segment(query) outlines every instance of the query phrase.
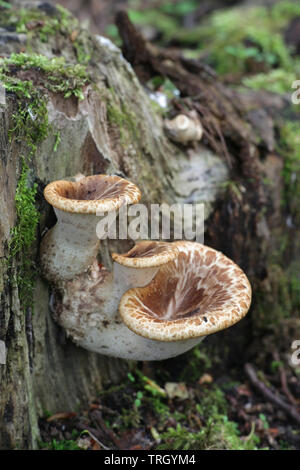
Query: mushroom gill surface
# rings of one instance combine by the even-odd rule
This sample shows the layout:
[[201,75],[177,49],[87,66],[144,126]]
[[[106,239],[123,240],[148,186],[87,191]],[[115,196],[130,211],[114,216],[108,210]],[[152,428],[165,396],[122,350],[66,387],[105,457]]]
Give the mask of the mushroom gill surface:
[[137,186],[130,182],[117,176],[103,175],[95,175],[86,177],[76,181],[58,180],[47,185],[44,191],[44,196],[49,203],[56,208],[67,212],[96,214],[97,211],[109,211],[120,208],[124,204],[132,204],[137,203],[140,199],[141,193]]
[[179,254],[176,242],[172,243],[157,241],[143,241],[138,243],[125,254],[112,253],[113,260],[119,264],[127,267],[138,268],[157,267],[176,259]]
[[176,242],[179,253],[176,259],[161,267],[153,279],[147,286],[128,290],[122,297],[119,308],[120,314],[125,324],[134,332],[150,339],[165,341],[173,341],[208,335],[233,325],[246,315],[251,303],[251,287],[245,274],[236,264],[221,253],[209,247],[193,242]]

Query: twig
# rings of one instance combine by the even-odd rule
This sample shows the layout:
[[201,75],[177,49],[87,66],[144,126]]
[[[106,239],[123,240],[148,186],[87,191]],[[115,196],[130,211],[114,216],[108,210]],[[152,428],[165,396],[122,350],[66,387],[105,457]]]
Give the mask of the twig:
[[94,410],[91,412],[91,416],[94,417],[96,421],[100,426],[102,430],[109,438],[115,445],[116,447],[120,449],[121,447],[120,441],[113,431],[107,427],[103,419],[100,411],[98,410]]
[[112,449],[106,446],[100,441],[98,440],[92,432],[87,429],[85,429],[84,432],[88,434],[89,434],[90,437],[101,447],[105,450],[110,450]]
[[251,364],[247,363],[245,366],[245,371],[251,382],[266,398],[276,405],[282,409],[288,414],[300,425],[300,415],[294,407],[284,402],[282,398],[276,395],[262,382],[258,378],[256,372],[254,368]]
[[279,364],[279,370],[281,383],[282,389],[291,404],[296,406],[298,405],[296,400],[291,393],[288,386],[286,375],[284,368],[280,363],[280,357],[278,351],[274,351],[273,354],[274,360],[278,362]]

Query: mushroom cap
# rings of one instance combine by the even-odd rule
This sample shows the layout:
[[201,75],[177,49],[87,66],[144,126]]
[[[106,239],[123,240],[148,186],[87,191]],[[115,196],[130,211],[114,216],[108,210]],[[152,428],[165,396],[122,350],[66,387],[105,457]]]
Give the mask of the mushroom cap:
[[126,204],[132,204],[137,203],[140,199],[141,193],[138,187],[132,183],[124,179],[117,176],[103,175],[95,175],[81,178],[77,181],[58,180],[48,184],[44,190],[45,199],[54,207],[63,211],[82,214],[96,214],[98,211],[103,212],[115,210]]
[[176,242],[179,253],[176,259],[160,268],[157,274],[147,286],[130,289],[122,297],[119,307],[120,314],[127,327],[136,333],[147,338],[162,341],[178,341],[208,335],[231,326],[244,317],[249,309],[251,301],[251,286],[245,274],[236,264],[221,253],[209,247],[193,242]]
[[134,268],[142,268],[159,267],[177,258],[179,252],[176,243],[172,243],[157,241],[141,241],[126,253],[122,254],[112,253],[112,257],[115,262],[124,266]]
[[192,141],[196,141],[201,140],[203,133],[203,127],[200,121],[197,116],[197,112],[196,114],[189,113],[192,115],[189,116],[182,114],[177,115],[174,119],[171,120],[165,119],[164,124],[166,130],[170,138],[176,142],[185,143]]

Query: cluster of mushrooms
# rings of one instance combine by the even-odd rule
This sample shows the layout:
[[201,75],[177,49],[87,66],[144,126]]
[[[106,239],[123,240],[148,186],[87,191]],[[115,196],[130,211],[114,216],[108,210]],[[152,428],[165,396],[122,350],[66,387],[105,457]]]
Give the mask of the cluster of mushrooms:
[[180,241],[169,242],[157,241],[140,241],[126,254],[111,254],[114,261],[112,272],[98,262],[99,240],[95,229],[99,220],[97,214],[119,209],[123,204],[135,204],[140,200],[141,192],[136,185],[120,177],[105,175],[96,175],[81,178],[76,181],[55,181],[46,186],[44,193],[46,199],[54,208],[57,218],[57,224],[45,234],[41,244],[40,255],[42,271],[53,287],[53,295],[51,305],[54,318],[76,344],[88,350],[115,357],[137,360],[161,360],[176,356],[192,348],[208,335],[233,325],[245,316],[251,303],[251,288],[247,277],[237,265],[220,252],[196,242]]

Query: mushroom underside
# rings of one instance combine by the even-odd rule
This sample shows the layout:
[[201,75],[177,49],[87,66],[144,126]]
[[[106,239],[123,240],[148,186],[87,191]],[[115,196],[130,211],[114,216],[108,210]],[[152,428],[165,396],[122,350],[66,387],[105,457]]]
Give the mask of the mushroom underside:
[[124,257],[129,258],[139,258],[150,257],[172,251],[171,243],[166,242],[144,241],[146,242],[141,242],[137,244],[130,250],[125,254],[121,255]]
[[163,242],[159,241],[142,241],[137,244],[125,254],[112,253],[112,257],[118,264],[129,267],[142,268],[159,267],[177,258],[178,254],[179,254],[176,243]]
[[104,176],[100,177],[97,175],[95,176],[85,178],[76,182],[65,181],[57,189],[59,195],[64,198],[79,200],[100,200],[113,198],[120,195],[125,190],[128,184],[127,181],[119,178],[115,179],[110,176]]
[[44,193],[46,200],[54,207],[70,213],[87,213],[96,214],[98,210],[105,211],[109,211],[120,208],[123,204],[132,204],[137,203],[140,199],[141,193],[137,186],[130,182],[117,176],[103,175],[94,175],[92,176],[84,177],[75,182],[64,180],[55,181],[46,186]]

